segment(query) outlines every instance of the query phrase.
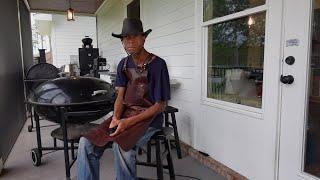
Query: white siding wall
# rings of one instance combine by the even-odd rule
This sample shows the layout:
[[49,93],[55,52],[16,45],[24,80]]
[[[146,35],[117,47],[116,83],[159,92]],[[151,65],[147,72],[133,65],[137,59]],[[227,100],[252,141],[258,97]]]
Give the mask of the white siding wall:
[[[168,103],[178,108],[177,118],[179,134],[182,140],[197,149],[205,152],[215,159],[250,179],[263,179],[267,180],[274,179],[276,142],[277,100],[271,96],[270,92],[264,93],[266,101],[265,106],[270,108],[265,108],[262,117],[258,118],[231,111],[216,107],[205,105],[201,100],[201,76],[204,70],[202,67],[206,59],[202,56],[201,25],[201,0],[140,0],[141,4],[141,18],[143,21],[145,30],[149,28],[153,30],[147,39],[145,48],[166,60],[169,69],[170,77],[178,80],[180,87],[172,90],[172,100]],[[129,2],[124,0],[121,1],[109,0],[101,9],[98,13],[98,30],[99,46],[103,52],[108,61],[115,64],[125,55],[119,40],[111,37],[111,32],[121,32],[122,21],[126,13],[125,5]],[[266,79],[264,83],[269,84]]]
[[86,35],[93,39],[93,46],[97,48],[96,31],[96,18],[92,17],[76,16],[74,21],[67,21],[66,16],[62,15],[52,15],[52,29],[51,40],[53,55],[53,63],[56,67],[60,67],[62,65],[70,63],[70,55],[78,55],[78,50],[82,45],[82,40]]
[[126,14],[125,3],[121,0],[109,0],[102,7],[97,15],[97,23],[98,27],[97,31],[99,40],[98,45],[101,53],[100,54],[107,59],[108,64],[110,64],[110,70],[115,71],[117,65],[121,58],[126,56],[125,52],[122,47],[121,41],[117,38],[114,38],[111,34],[112,32],[116,33],[120,33],[122,26],[122,22]]
[[[179,132],[182,140],[189,144],[193,144],[192,140],[193,136],[193,124],[191,116],[192,108],[192,99],[189,98],[193,96],[192,89],[192,83],[194,80],[192,76],[195,58],[194,41],[194,0],[177,0],[173,1],[165,0],[161,1],[157,0],[141,0],[141,18],[143,21],[145,31],[149,28],[153,30],[146,40],[146,49],[166,60],[169,69],[170,77],[179,81],[181,87],[172,90],[172,101],[169,102],[181,111],[177,115]],[[111,70],[115,70],[117,64],[122,57],[126,56],[121,44],[120,40],[111,36],[112,32],[118,33],[121,32],[122,22],[126,15],[126,5],[131,1],[121,1],[109,0],[100,10],[97,15],[99,47],[102,52],[104,57],[106,57],[108,62],[111,66]]]
[[145,0],[141,0],[141,18],[146,29],[150,28],[153,30],[146,42],[146,48],[166,60],[168,66],[170,77],[171,79],[175,79],[180,83],[180,87],[172,90],[172,99],[169,104],[179,108],[179,113],[176,114],[177,118],[178,128],[180,139],[188,144],[193,145],[193,126],[195,118],[194,116],[194,99],[195,97],[193,83],[195,80],[193,75],[194,71],[195,61],[195,25],[194,21],[195,17],[194,10],[194,0]]

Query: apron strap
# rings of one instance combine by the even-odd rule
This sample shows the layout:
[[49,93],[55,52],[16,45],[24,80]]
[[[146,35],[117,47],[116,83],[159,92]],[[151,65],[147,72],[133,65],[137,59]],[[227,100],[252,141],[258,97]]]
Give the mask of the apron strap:
[[150,53],[147,58],[147,59],[143,65],[142,67],[144,71],[145,70],[146,70],[148,65],[153,61],[156,57],[154,54]]
[[130,56],[127,56],[124,61],[124,62],[123,66],[122,71],[125,71],[126,70],[129,57]]
[[[150,53],[146,59],[146,60],[143,65],[142,67],[144,71],[145,70],[146,70],[148,65],[156,58],[156,55],[155,55],[151,53]],[[123,68],[122,66],[122,71],[125,71],[127,68],[127,66],[129,58],[131,55],[130,55],[126,57],[124,61]]]

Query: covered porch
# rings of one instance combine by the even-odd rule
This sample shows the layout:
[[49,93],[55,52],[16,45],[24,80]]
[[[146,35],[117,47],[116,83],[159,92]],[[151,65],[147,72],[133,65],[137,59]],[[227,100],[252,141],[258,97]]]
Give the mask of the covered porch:
[[[114,71],[118,62],[125,54],[119,41],[111,38],[110,33],[120,31],[122,20],[125,16],[118,14],[114,17],[115,13],[122,13],[132,1],[124,0],[118,3],[112,0],[76,1],[49,1],[23,0],[11,1],[7,0],[2,7],[11,9],[12,13],[11,17],[3,13],[2,18],[15,21],[6,27],[9,32],[8,37],[16,37],[6,46],[0,47],[7,52],[0,54],[1,62],[10,69],[0,69],[0,82],[9,89],[0,91],[2,97],[15,96],[14,104],[7,106],[16,111],[6,111],[6,108],[1,109],[1,117],[8,117],[0,121],[3,137],[0,142],[9,145],[0,147],[0,163],[4,165],[0,177],[2,179],[65,179],[63,158],[63,151],[54,152],[44,156],[41,166],[37,167],[32,166],[30,150],[36,146],[36,137],[35,132],[28,132],[27,127],[30,123],[24,108],[25,96],[23,82],[27,67],[33,64],[32,49],[32,43],[30,21],[30,12],[64,14],[70,3],[77,13],[76,16],[88,16],[97,18],[96,31],[97,37],[96,44],[101,49],[100,53],[107,58],[110,65],[110,72]],[[154,35],[150,36],[150,44],[146,44],[149,49],[159,55],[167,58],[171,76],[179,83],[179,89],[173,89],[173,100],[169,103],[180,109],[181,113],[177,114],[179,130],[184,158],[178,160],[174,149],[172,150],[176,179],[210,179],[217,180],[238,178],[243,179],[246,178],[215,160],[205,153],[201,153],[196,148],[193,120],[192,100],[185,98],[192,94],[193,71],[194,67],[194,54],[192,50],[195,46],[193,40],[183,38],[193,32],[193,26],[190,22],[194,17],[193,12],[174,14],[174,10],[170,9],[172,15],[181,18],[169,22],[169,27],[163,22],[159,26],[150,19],[144,19],[146,23],[145,29],[149,27],[155,27]],[[111,150],[106,150],[101,162],[101,179],[114,179],[113,156]],[[138,176],[156,180],[156,172],[155,168],[138,167]],[[176,1],[172,4],[178,8],[182,7],[184,11],[188,11],[194,7],[194,1]],[[50,134],[54,127],[44,127],[42,131],[43,144],[53,143]],[[71,169],[72,179],[76,179],[75,166]],[[169,38],[172,34],[179,40],[175,42]],[[170,46],[176,46],[176,52],[171,51]],[[156,38],[164,38],[160,42]],[[165,40],[170,44],[162,44]],[[9,77],[11,82],[4,80]],[[7,103],[1,101],[1,106]],[[145,155],[137,157],[144,159]],[[109,21],[115,18],[116,21]],[[12,58],[15,64],[12,65]],[[159,27],[158,33],[156,27]],[[165,175],[166,179],[170,178]]]

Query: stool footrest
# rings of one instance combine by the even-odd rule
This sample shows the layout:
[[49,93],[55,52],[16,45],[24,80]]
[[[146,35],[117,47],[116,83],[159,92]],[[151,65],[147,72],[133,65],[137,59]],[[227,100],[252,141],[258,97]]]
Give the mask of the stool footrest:
[[174,131],[174,129],[170,127],[163,127],[161,131],[156,132],[151,138],[153,140],[159,139],[164,140],[168,138],[169,138]]

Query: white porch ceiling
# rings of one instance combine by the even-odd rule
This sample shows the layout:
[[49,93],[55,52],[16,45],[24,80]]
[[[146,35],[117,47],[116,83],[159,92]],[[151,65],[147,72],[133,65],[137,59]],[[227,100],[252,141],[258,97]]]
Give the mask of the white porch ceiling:
[[[69,7],[69,0],[27,0],[29,4],[30,8],[31,11],[35,12],[39,11],[39,12],[43,11],[54,12],[60,13],[58,12],[66,12],[66,11]],[[77,13],[90,14],[94,14],[99,7],[103,2],[105,0],[70,0],[71,4],[71,6],[75,11]]]

